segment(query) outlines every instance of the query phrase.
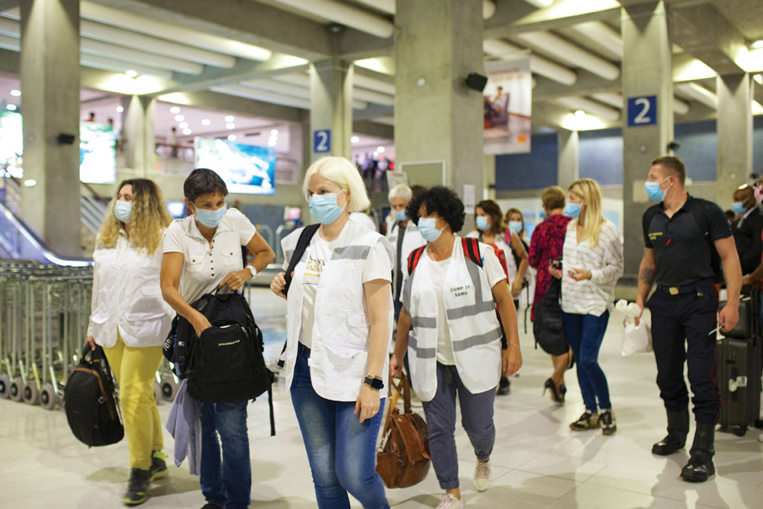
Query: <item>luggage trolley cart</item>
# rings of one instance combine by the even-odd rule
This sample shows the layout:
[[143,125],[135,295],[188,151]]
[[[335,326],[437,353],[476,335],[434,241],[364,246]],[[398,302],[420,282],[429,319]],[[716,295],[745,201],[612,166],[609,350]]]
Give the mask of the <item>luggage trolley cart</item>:
[[0,269],[2,276],[0,310],[0,398],[10,398],[16,400],[20,397],[20,393],[22,382],[17,370],[19,357],[21,349],[21,339],[23,319],[23,302],[25,279],[22,269],[4,264]]

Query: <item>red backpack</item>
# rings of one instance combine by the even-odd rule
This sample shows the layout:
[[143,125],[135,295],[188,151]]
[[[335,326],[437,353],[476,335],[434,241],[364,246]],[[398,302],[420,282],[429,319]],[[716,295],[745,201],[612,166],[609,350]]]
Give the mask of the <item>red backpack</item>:
[[[466,258],[480,267],[483,267],[483,260],[480,253],[479,246],[479,240],[476,238],[465,238],[461,238],[463,250]],[[408,274],[411,275],[416,267],[427,245],[418,248],[410,253],[408,261]],[[508,281],[508,272],[505,252],[495,244],[491,243],[485,243],[489,246],[492,247],[506,276]]]

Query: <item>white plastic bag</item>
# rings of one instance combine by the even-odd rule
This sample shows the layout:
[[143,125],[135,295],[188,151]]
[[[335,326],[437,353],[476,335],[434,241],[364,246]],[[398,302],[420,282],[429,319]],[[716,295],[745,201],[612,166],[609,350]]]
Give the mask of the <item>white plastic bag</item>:
[[637,327],[635,324],[635,318],[639,316],[641,310],[637,304],[633,303],[628,304],[625,300],[619,300],[616,305],[616,309],[626,315],[626,321],[623,344],[621,352],[622,356],[628,356],[637,353],[652,352],[652,342],[651,329],[642,319]]

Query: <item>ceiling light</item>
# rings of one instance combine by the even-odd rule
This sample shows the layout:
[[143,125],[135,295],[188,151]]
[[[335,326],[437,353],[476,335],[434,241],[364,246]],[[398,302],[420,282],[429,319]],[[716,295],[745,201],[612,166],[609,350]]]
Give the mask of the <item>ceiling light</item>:
[[182,130],[183,134],[187,136],[192,134],[192,130],[188,128],[186,128]]
[[205,126],[209,126],[211,123],[212,122],[208,119],[203,119],[201,122],[202,125]]
[[234,134],[232,134],[227,137],[228,141],[234,142],[235,140],[236,142],[237,136]]
[[270,131],[271,136],[278,136],[279,132],[277,129],[274,129]]
[[376,152],[383,153],[385,152],[385,147],[383,146],[378,146],[376,150]]
[[268,146],[273,147],[275,147],[277,143],[277,141],[271,139],[268,143]]
[[578,118],[583,118],[586,116],[586,112],[580,109],[579,109],[575,111],[575,116]]
[[229,115],[225,116],[225,122],[230,123],[234,122],[235,119],[234,118],[232,115]]
[[181,130],[183,129],[187,129],[189,126],[190,125],[186,122],[182,122],[178,124],[178,126]]
[[170,108],[170,112],[173,114],[177,114],[181,111],[179,107],[175,106],[174,106]]
[[21,95],[21,91],[16,89],[14,89],[10,91],[10,95],[16,97],[22,96]]
[[7,104],[6,107],[7,110],[11,111],[15,111],[17,110],[17,106],[14,104]]
[[763,39],[759,39],[761,40],[758,40],[751,42],[750,47],[752,49],[759,49],[763,48]]
[[235,124],[231,122],[230,122],[226,124],[226,128],[230,130],[231,129],[235,129]]
[[37,185],[37,181],[34,179],[28,179],[23,182],[23,185],[26,187],[33,187]]
[[758,74],[754,76],[754,80],[759,84],[763,86],[763,74]]
[[136,78],[138,76],[138,72],[134,70],[128,70],[124,72],[126,75],[132,78]]
[[182,115],[177,115],[173,118],[175,118],[175,121],[179,122],[183,122],[185,119],[186,118]]
[[124,107],[122,106],[117,106],[116,109],[117,112],[122,113],[124,111]]
[[353,143],[357,143],[361,140],[360,139],[358,136],[352,136],[351,138],[351,142]]

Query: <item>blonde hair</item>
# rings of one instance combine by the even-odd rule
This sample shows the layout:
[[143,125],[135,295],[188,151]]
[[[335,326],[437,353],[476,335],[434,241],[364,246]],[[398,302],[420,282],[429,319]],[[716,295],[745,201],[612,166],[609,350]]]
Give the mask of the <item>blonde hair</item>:
[[[579,240],[589,240],[591,247],[597,247],[601,230],[606,220],[604,218],[602,214],[602,197],[600,188],[596,181],[591,179],[586,178],[575,181],[567,190],[582,198],[585,204],[584,227],[583,237]],[[578,223],[578,218],[573,221],[575,227]]]
[[566,198],[564,191],[561,187],[555,185],[545,188],[541,197],[543,206],[549,210],[559,209],[564,207]]
[[118,186],[114,197],[109,205],[102,224],[96,238],[96,243],[99,248],[113,248],[116,244],[120,231],[125,225],[122,221],[118,220],[114,213],[114,207],[118,199],[120,190],[126,185],[131,185],[133,193],[131,218],[130,241],[131,246],[137,250],[145,249],[149,255],[154,254],[162,238],[163,231],[172,221],[163,199],[162,192],[153,181],[146,179],[131,179],[124,181]]
[[342,157],[328,156],[322,158],[311,165],[308,169],[305,176],[303,184],[303,193],[306,200],[309,200],[308,191],[309,182],[313,175],[319,175],[337,184],[343,191],[348,192],[349,196],[348,212],[356,212],[365,210],[370,207],[371,203],[362,179],[357,169],[350,161]]

